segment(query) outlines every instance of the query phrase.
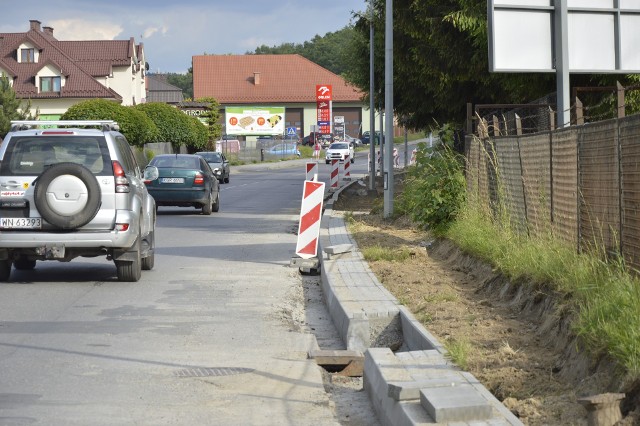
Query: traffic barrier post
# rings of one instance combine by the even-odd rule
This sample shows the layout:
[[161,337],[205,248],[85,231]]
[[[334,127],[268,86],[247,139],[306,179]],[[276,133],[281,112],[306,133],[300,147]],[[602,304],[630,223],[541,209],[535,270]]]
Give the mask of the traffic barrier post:
[[331,166],[330,185],[330,189],[333,190],[337,190],[339,187],[339,180],[340,170],[339,163],[337,159],[332,159],[331,162]]
[[317,258],[317,252],[321,218],[324,196],[324,190],[325,186],[324,182],[305,181],[302,199],[296,251],[296,255],[304,259]]
[[344,165],[344,175],[343,179],[346,180],[350,180],[350,158],[348,154],[346,156],[345,154]]
[[318,163],[316,162],[307,162],[306,165],[306,179],[304,180],[311,181],[318,181]]

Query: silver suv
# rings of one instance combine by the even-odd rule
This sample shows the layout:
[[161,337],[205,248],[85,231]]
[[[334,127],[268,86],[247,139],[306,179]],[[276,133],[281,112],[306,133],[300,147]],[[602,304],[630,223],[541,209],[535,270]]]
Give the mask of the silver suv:
[[118,280],[134,282],[140,279],[142,270],[151,270],[154,265],[154,238],[157,206],[144,185],[142,172],[127,141],[114,121],[13,121],[11,129],[0,146],[0,281],[9,281],[12,265],[19,270],[32,270],[39,260],[69,261],[79,256],[86,257],[104,256],[115,263]]

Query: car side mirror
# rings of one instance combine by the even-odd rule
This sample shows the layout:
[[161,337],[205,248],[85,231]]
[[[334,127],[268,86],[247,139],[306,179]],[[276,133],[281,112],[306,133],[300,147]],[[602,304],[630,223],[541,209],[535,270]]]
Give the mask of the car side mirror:
[[159,175],[159,171],[157,167],[153,166],[148,166],[144,169],[143,178],[146,181],[152,181],[158,179]]

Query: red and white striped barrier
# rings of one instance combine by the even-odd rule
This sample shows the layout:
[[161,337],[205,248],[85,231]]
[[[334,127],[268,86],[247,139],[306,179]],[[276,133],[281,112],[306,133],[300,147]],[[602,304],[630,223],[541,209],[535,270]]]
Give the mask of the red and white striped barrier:
[[331,162],[330,189],[338,189],[339,187],[339,178],[340,172],[339,161],[336,159],[332,159]]
[[317,257],[318,240],[319,236],[325,184],[322,182],[305,181],[304,186],[297,240],[296,253],[300,258],[307,259]]
[[350,157],[347,153],[347,155],[345,155],[344,164],[344,179],[346,180],[350,180]]
[[306,179],[304,180],[311,181],[317,181],[318,179],[318,163],[316,162],[307,162],[306,165]]

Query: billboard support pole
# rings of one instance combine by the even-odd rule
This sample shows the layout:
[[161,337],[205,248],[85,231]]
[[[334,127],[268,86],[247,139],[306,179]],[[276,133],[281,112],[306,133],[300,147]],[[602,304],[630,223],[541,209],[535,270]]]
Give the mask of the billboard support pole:
[[570,83],[569,60],[568,37],[568,17],[567,0],[556,0],[555,5],[555,56],[557,87],[557,121],[559,129],[570,125],[570,107],[571,103],[570,96]]

